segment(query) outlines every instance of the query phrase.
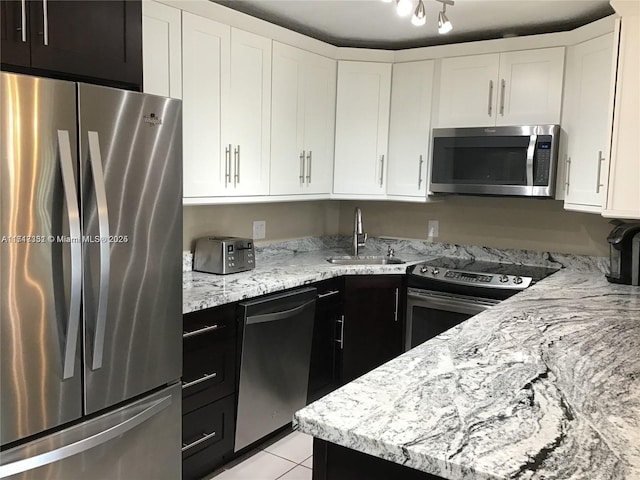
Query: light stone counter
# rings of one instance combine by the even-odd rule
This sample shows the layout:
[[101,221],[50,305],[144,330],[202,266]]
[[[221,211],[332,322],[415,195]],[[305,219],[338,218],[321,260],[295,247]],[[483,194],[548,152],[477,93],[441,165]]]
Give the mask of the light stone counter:
[[640,479],[640,287],[610,285],[599,271],[562,270],[524,291],[372,371],[297,412],[293,421],[299,430],[318,438],[449,479],[586,479],[591,480]]
[[370,265],[334,265],[326,261],[327,257],[349,254],[349,237],[324,237],[303,239],[256,247],[256,268],[251,271],[227,275],[216,275],[191,271],[191,254],[187,251],[184,256],[183,291],[183,314],[290,288],[342,275],[363,274],[404,274],[407,266],[440,256],[449,256],[481,259],[485,260],[557,267],[570,266],[575,269],[604,268],[606,259],[516,250],[502,250],[479,247],[472,247],[416,241],[392,239],[369,239],[361,255],[385,255],[389,246],[394,247],[396,256],[406,261],[406,264],[374,266]]

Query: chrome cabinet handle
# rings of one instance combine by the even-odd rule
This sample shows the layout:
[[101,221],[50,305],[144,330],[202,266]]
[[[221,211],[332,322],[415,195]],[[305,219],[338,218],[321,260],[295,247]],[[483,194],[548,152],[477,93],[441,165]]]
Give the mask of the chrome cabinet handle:
[[569,192],[570,178],[570,173],[571,161],[571,157],[568,157],[566,161],[567,168],[566,179],[566,183],[565,181],[566,187],[566,194],[567,196]]
[[317,294],[317,299],[320,299],[335,295],[340,293],[341,292],[337,290],[335,291],[329,291],[325,293]]
[[299,157],[300,161],[300,177],[299,175],[300,183],[303,184],[304,183],[305,173],[305,152],[304,149]]
[[48,16],[48,0],[42,0],[43,2],[43,30],[44,32],[43,43],[46,46],[50,45],[49,44],[49,39]]
[[64,350],[63,379],[73,378],[76,356],[79,327],[82,279],[81,278],[82,262],[80,218],[77,198],[75,194],[76,186],[73,169],[69,132],[65,130],[57,130],[61,171],[69,224],[71,258],[71,271],[70,280],[71,284],[66,338]]
[[209,434],[207,433],[201,433],[202,437],[199,439],[189,444],[183,444],[181,451],[184,452],[189,449],[210,439],[216,436],[216,432],[215,431]]
[[234,174],[234,186],[235,186],[240,183],[240,145],[238,145],[236,149],[234,151],[234,161],[235,159],[234,166],[235,171]]
[[[113,439],[118,437],[135,428],[159,413],[171,405],[172,401],[170,395],[153,403],[140,412],[116,425],[91,436],[49,451],[11,463],[0,465],[0,478],[10,477],[19,473],[30,471],[45,465],[51,464],[82,453],[104,444]],[[130,415],[128,411],[124,410],[123,414]]]
[[21,28],[17,29],[22,32],[21,33],[21,38],[23,43],[27,43],[27,37],[26,16],[26,0],[21,0]]
[[418,189],[422,188],[421,187],[422,179],[422,166],[424,162],[422,153],[419,157],[419,166],[418,185]]
[[491,117],[492,115],[492,101],[494,84],[492,79],[489,82],[489,86],[488,105],[488,116]]
[[102,367],[107,310],[107,305],[109,289],[110,265],[109,222],[105,183],[100,149],[98,132],[88,131],[89,157],[95,189],[98,214],[98,221],[100,240],[100,283],[93,350],[92,370],[96,370]]
[[605,159],[602,154],[602,151],[598,151],[598,166],[596,184],[596,193],[600,193],[600,188],[605,186],[604,185],[601,181],[601,176],[602,164]]
[[343,350],[344,346],[344,330],[345,316],[341,314],[341,318],[336,322],[340,323],[340,338],[335,340],[340,345],[340,349]]
[[183,382],[182,384],[182,388],[183,390],[209,380],[213,379],[217,377],[217,372],[215,372],[210,374],[205,372],[204,376],[193,381],[189,382]]
[[380,181],[380,187],[384,186],[383,185],[384,166],[384,155],[385,154],[381,155],[381,162]]
[[216,324],[215,325],[209,326],[204,327],[204,328],[189,332],[183,332],[183,338],[187,338],[198,335],[206,333],[212,331],[220,329],[225,328],[225,326],[220,326]]
[[312,156],[312,152],[310,149],[307,154],[307,173],[306,177],[307,179],[307,183],[310,183],[311,181],[311,176]]
[[500,115],[504,117],[505,99],[506,81],[503,79],[501,79],[501,89],[500,110]]
[[395,291],[395,304],[394,321],[397,322],[398,320],[399,300],[399,288],[396,288]]
[[226,188],[229,183],[231,183],[231,152],[232,146],[230,143],[225,149],[225,186]]

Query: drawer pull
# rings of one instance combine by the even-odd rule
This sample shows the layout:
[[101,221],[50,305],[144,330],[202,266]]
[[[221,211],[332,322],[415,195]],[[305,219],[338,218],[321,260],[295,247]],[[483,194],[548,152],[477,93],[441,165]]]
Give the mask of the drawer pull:
[[220,326],[216,324],[215,325],[209,326],[204,327],[204,328],[189,332],[183,332],[183,338],[187,338],[193,336],[202,334],[220,329],[225,328],[225,325]]
[[207,433],[201,433],[202,437],[195,441],[190,444],[183,444],[181,451],[184,452],[189,449],[210,439],[216,436],[216,432],[215,431],[209,434]]
[[335,291],[329,291],[325,293],[319,294],[317,296],[318,300],[319,299],[335,295],[340,293],[341,292],[337,290]]
[[204,374],[204,376],[193,381],[185,383],[184,381],[182,384],[182,388],[183,390],[190,387],[201,383],[207,380],[213,379],[217,377],[217,372],[213,372],[215,373],[208,374]]

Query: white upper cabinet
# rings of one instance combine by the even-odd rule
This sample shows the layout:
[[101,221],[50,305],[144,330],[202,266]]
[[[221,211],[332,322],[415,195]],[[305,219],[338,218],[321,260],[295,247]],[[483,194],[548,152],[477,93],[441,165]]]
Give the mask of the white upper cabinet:
[[640,219],[640,18],[640,3],[636,2],[612,1],[611,4],[622,17],[619,21],[619,37],[617,72],[615,87],[614,119],[612,132],[610,165],[606,205],[602,216],[626,219]]
[[449,58],[443,59],[441,65],[440,88],[437,127],[468,127],[502,125],[557,124],[560,120],[564,58],[564,47],[551,48]]
[[428,181],[428,159],[431,135],[431,113],[434,67],[434,61],[418,61],[420,62],[400,63],[393,65],[389,138],[387,194],[392,195],[426,198],[426,192]]
[[270,125],[271,83],[271,40],[248,32],[231,28],[231,66],[229,115],[222,124],[222,137],[225,145],[232,148],[232,167],[227,172],[232,172],[233,188],[228,194],[235,195],[265,195],[269,193]]
[[269,168],[271,64],[271,40],[236,29],[203,17],[183,12],[183,164],[184,198],[268,194]]
[[182,69],[181,26],[181,10],[149,0],[143,0],[142,5],[143,54],[143,89],[146,93],[182,99]]
[[341,195],[357,195],[363,197],[384,197],[386,190],[385,184],[391,84],[391,64],[367,62],[338,61],[338,70],[334,178],[334,194]]
[[496,117],[497,77],[499,66],[499,54],[486,54],[464,57],[446,58],[442,60],[439,93],[439,110],[436,125],[440,127],[464,127],[494,125]]
[[333,176],[333,157],[335,114],[336,80],[336,61],[290,46],[274,42],[273,49],[272,84],[271,174],[270,187],[270,195],[305,194],[330,194]]
[[611,73],[613,49],[613,34],[608,34],[569,48],[567,54],[567,69],[565,83],[565,96],[562,126],[567,136],[567,147],[565,169],[565,209],[600,213],[604,202],[609,162],[609,145],[612,120],[610,114],[612,101],[611,94],[612,77]]
[[229,153],[225,156],[225,146],[221,136],[222,119],[228,117],[230,52],[230,27],[206,18],[183,12],[183,186],[183,197],[207,197],[226,194],[228,187],[234,185],[230,175],[231,167],[231,157]]

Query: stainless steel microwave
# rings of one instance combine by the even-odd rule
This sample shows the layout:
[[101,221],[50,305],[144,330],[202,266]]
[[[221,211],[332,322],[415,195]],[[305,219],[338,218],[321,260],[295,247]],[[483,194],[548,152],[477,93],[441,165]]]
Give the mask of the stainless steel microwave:
[[545,197],[552,198],[555,192],[556,170],[559,135],[560,129],[559,125],[535,125],[533,126],[515,126],[468,128],[441,128],[433,129],[430,192],[434,194],[458,194]]

